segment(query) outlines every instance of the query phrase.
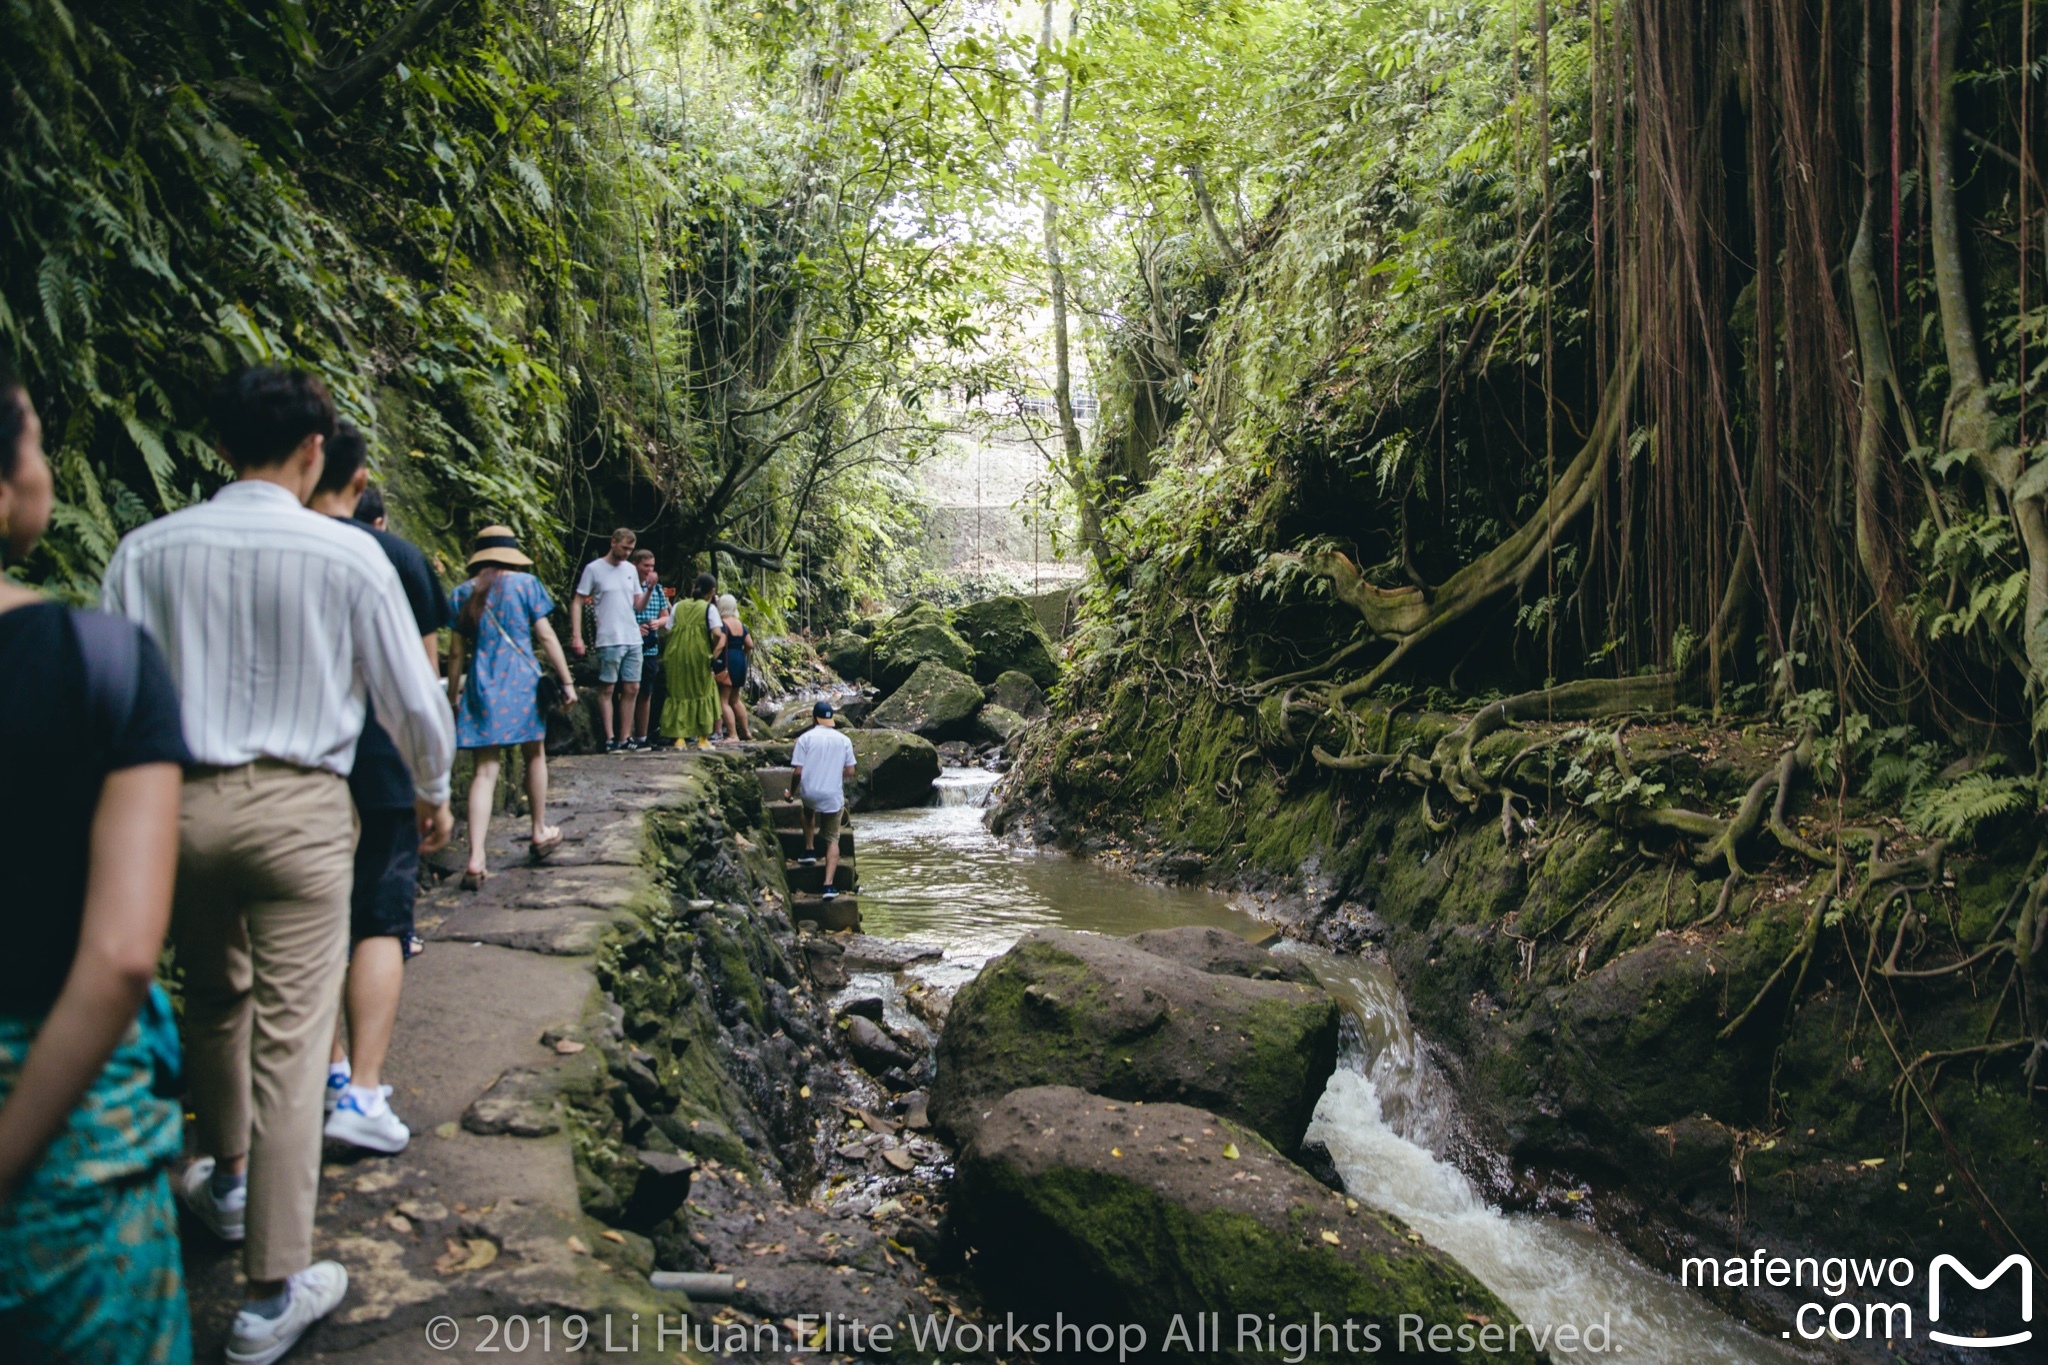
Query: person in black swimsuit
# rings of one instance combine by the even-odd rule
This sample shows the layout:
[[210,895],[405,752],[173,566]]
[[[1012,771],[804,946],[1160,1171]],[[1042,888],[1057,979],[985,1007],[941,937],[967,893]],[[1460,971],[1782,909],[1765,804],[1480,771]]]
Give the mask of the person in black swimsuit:
[[751,740],[745,693],[749,665],[748,651],[752,643],[751,636],[740,619],[736,597],[726,593],[717,600],[717,607],[724,625],[722,656],[713,665],[723,664],[723,671],[718,683],[724,734],[728,741]]

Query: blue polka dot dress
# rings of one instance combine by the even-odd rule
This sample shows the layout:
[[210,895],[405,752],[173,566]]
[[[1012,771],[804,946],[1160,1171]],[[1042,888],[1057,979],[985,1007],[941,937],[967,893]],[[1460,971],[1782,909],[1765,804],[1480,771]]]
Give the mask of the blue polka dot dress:
[[[467,676],[455,716],[457,747],[464,749],[490,748],[543,740],[547,730],[538,705],[537,692],[542,667],[535,654],[532,640],[535,623],[549,616],[556,606],[538,578],[523,572],[501,572],[480,621],[477,638],[465,641]],[[454,588],[449,602],[457,616],[476,587],[473,579]]]

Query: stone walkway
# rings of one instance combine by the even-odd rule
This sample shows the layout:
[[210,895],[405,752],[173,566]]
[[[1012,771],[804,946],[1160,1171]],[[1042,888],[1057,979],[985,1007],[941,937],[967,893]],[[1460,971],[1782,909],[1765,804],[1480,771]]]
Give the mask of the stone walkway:
[[[421,895],[417,919],[428,949],[408,965],[405,995],[387,1074],[394,1106],[414,1131],[409,1150],[389,1158],[330,1149],[323,1174],[315,1255],[341,1260],[352,1275],[349,1295],[334,1316],[311,1331],[288,1359],[378,1364],[469,1356],[490,1329],[476,1315],[523,1313],[536,1320],[529,1350],[501,1352],[494,1358],[653,1359],[653,1315],[677,1313],[683,1299],[651,1290],[633,1249],[580,1211],[569,1139],[561,1130],[541,1137],[482,1136],[462,1128],[463,1112],[509,1068],[590,1067],[595,1058],[542,1044],[543,1033],[574,1028],[593,995],[590,952],[629,900],[653,890],[642,817],[677,788],[694,755],[658,753],[551,758],[550,817],[564,829],[565,843],[545,868],[524,865],[524,818],[500,815],[490,839],[493,875],[480,893],[462,892],[453,877]],[[187,1258],[198,1360],[217,1361],[241,1293],[238,1254],[187,1227]],[[632,1313],[643,1315],[642,1352],[603,1353],[602,1313],[614,1314],[614,1346],[629,1342]],[[463,1336],[453,1351],[436,1351],[424,1339],[429,1321],[452,1316]],[[593,1318],[595,1334],[582,1352],[569,1352],[562,1321],[576,1311]],[[542,1350],[537,1315],[553,1314],[552,1349]],[[673,1337],[661,1359],[676,1360]]]

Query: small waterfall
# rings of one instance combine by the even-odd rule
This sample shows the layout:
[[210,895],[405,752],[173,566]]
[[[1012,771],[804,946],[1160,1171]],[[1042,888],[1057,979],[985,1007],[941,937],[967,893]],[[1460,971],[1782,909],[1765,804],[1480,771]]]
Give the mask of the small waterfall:
[[999,779],[998,775],[979,768],[949,767],[943,769],[939,778],[934,781],[933,805],[944,807],[980,807],[986,804],[989,796]]
[[1350,1195],[1399,1216],[1429,1243],[1456,1258],[1533,1327],[1604,1324],[1608,1340],[1605,1350],[1557,1353],[1559,1359],[1585,1357],[1643,1365],[1702,1365],[1706,1362],[1781,1365],[1799,1358],[1753,1333],[1635,1259],[1593,1228],[1549,1217],[1506,1214],[1491,1205],[1456,1166],[1439,1155],[1455,1137],[1455,1115],[1446,1083],[1411,1030],[1397,984],[1387,968],[1297,945],[1282,949],[1305,958],[1354,1017],[1340,1065],[1319,1104],[1307,1138],[1325,1144]]

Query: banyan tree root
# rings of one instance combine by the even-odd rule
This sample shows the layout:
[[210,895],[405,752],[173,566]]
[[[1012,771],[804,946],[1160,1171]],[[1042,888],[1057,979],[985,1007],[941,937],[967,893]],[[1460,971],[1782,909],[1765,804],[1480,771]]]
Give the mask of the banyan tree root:
[[[1865,904],[1873,892],[1884,891],[1880,906],[1888,904],[1895,889],[1902,883],[1923,888],[1940,879],[1947,844],[1938,840],[1917,856],[1891,861],[1880,861],[1874,845],[1863,882],[1852,899],[1831,891],[1818,896],[1797,943],[1741,1012],[1716,1035],[1722,1042],[1730,1038],[1746,1023],[1795,964],[1800,968],[1787,1002],[1788,1011],[1796,1001],[1812,963],[1827,911],[1838,901],[1848,899],[1852,910]],[[1848,872],[1839,862],[1833,869],[1832,879],[1837,887]]]

